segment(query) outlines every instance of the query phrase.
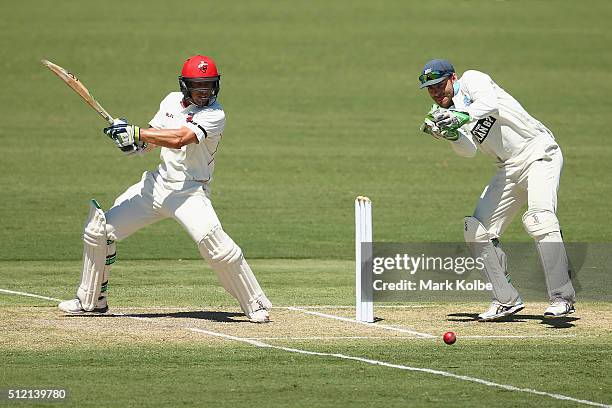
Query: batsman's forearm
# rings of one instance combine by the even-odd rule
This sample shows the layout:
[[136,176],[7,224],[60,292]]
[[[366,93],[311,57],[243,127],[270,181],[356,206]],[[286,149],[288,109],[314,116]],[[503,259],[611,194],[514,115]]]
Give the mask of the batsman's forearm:
[[197,142],[197,136],[189,129],[184,127],[179,129],[159,129],[149,128],[140,130],[140,139],[148,143],[152,143],[156,145],[176,149],[180,148],[185,145],[192,143]]

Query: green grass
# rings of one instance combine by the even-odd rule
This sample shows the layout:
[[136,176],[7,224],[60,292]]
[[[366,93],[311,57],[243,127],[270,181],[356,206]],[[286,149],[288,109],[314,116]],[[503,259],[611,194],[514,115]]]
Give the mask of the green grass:
[[[176,89],[179,69],[186,56],[203,52],[216,58],[222,72],[221,98],[228,120],[212,184],[212,201],[224,227],[242,248],[272,300],[278,305],[353,304],[353,199],[362,193],[373,198],[375,240],[391,242],[459,242],[463,240],[462,217],[472,212],[478,196],[495,170],[490,159],[481,155],[473,159],[458,158],[445,143],[421,135],[417,129],[431,102],[416,84],[423,62],[434,57],[448,57],[459,71],[476,68],[488,73],[555,133],[565,156],[558,213],[567,242],[612,242],[608,200],[612,198],[609,132],[611,53],[610,2],[445,0],[430,4],[414,1],[272,1],[96,2],[23,0],[0,2],[0,103],[2,107],[0,178],[0,287],[60,298],[72,296],[79,272],[82,227],[90,198],[95,197],[106,208],[145,171],[158,165],[157,154],[127,160],[101,135],[102,120],[38,63],[45,57],[75,72],[109,112],[145,126],[165,94]],[[164,337],[110,337],[108,345],[87,344],[88,329],[101,322],[88,320],[72,335],[83,344],[66,345],[57,330],[44,326],[44,319],[56,319],[48,301],[0,293],[0,312],[7,320],[14,313],[31,313],[30,319],[1,323],[7,330],[0,338],[0,386],[64,385],[73,393],[66,405],[121,406],[217,406],[257,404],[273,406],[412,405],[573,406],[546,398],[325,357],[309,357],[201,337],[187,341],[164,343]],[[565,339],[473,340],[449,348],[438,342],[384,340],[292,343],[288,346],[368,357],[394,363],[429,367],[611,404],[609,368],[608,302],[584,305],[585,316],[569,332],[599,323],[602,333]],[[169,219],[142,230],[118,245],[119,259],[111,279],[112,306],[177,306],[192,310],[211,307],[236,311],[236,304],[222,289],[183,229]],[[579,275],[585,292],[610,293],[609,280],[595,281],[587,269]],[[530,242],[517,219],[503,236],[504,242]],[[329,321],[312,319],[314,332],[336,331]],[[487,326],[488,331],[516,332],[524,326]],[[21,331],[42,337],[23,346]],[[528,319],[526,327],[543,331],[538,322]],[[215,327],[215,331],[236,330],[232,323]],[[435,329],[441,332],[449,322],[441,319]],[[158,317],[161,322],[186,320]],[[554,373],[559,383],[546,381]]]
[[[203,343],[178,347],[122,347],[110,350],[92,349],[59,349],[45,353],[14,351],[5,354],[5,366],[10,373],[10,383],[21,386],[45,384],[69,389],[70,397],[60,406],[77,406],[90,407],[103,405],[124,406],[130,405],[146,407],[169,406],[209,406],[230,407],[254,400],[258,404],[279,407],[301,406],[324,407],[338,406],[338,401],[350,401],[349,406],[440,406],[452,401],[453,406],[466,407],[477,405],[514,406],[577,406],[545,397],[511,392],[427,374],[414,373],[326,357],[313,357],[234,344],[224,347],[210,347]],[[577,378],[584,382],[579,396],[596,401],[604,401],[609,395],[609,383],[600,381],[608,375],[603,367],[585,372],[573,364],[581,359],[595,361],[599,356],[610,352],[610,348],[597,344],[577,353],[574,344],[555,343],[555,360],[532,343],[503,346],[484,342],[451,348],[443,345],[422,343],[378,344],[377,351],[362,343],[342,347],[341,352],[417,367],[427,367],[478,377],[485,377],[494,381],[567,394],[575,392]],[[571,369],[577,376],[560,376],[552,385],[548,373],[563,372]],[[330,351],[329,347],[307,345],[308,350]],[[508,372],[514,371],[518,374],[509,379]],[[475,369],[474,361],[484,362]],[[491,353],[495,353],[495,361],[491,361]],[[85,382],[84,377],[96,380]]]
[[[216,305],[223,306],[234,305],[234,301],[219,285],[216,275],[203,260],[171,261],[128,261],[118,260],[112,270],[110,282],[111,304],[117,305],[117,299],[120,306],[205,306]],[[354,294],[354,265],[353,261],[333,260],[252,260],[250,264],[268,295],[275,303],[285,305],[314,305],[337,304],[351,305]],[[81,268],[81,261],[67,261],[50,263],[45,261],[20,261],[16,262],[0,262],[0,275],[2,279],[0,288],[33,293],[61,299],[73,296],[77,277]],[[0,305],[19,305],[28,299],[0,295]]]
[[[375,201],[375,238],[384,241],[462,241],[461,217],[472,212],[478,196],[494,171],[490,158],[465,159],[456,156],[447,145],[418,133],[418,126],[430,103],[426,94],[418,90],[416,77],[424,61],[433,56],[447,56],[460,71],[475,67],[489,73],[555,132],[566,158],[559,203],[559,215],[568,241],[611,241],[612,233],[607,225],[610,184],[606,182],[612,168],[605,120],[612,104],[605,96],[612,91],[607,75],[612,56],[607,51],[612,35],[607,25],[608,2],[600,1],[588,7],[569,2],[492,1],[438,2],[435,8],[403,1],[367,2],[270,2],[192,3],[205,16],[206,26],[189,31],[189,4],[108,2],[86,6],[70,0],[50,6],[31,0],[0,5],[4,18],[0,47],[3,64],[1,103],[6,117],[1,133],[4,156],[0,164],[0,187],[4,197],[0,211],[0,259],[79,259],[80,233],[89,198],[96,197],[108,209],[116,196],[159,162],[156,154],[128,161],[101,135],[102,120],[37,62],[44,56],[73,70],[110,112],[144,125],[153,116],[162,97],[177,87],[176,75],[186,55],[202,51],[217,57],[223,76],[220,98],[229,118],[213,182],[213,202],[226,228],[254,258],[350,258],[353,198],[365,193]],[[177,224],[164,221],[124,242],[121,251],[128,258],[198,258],[198,252]],[[508,229],[505,240],[528,240],[518,220]],[[442,19],[439,10],[447,10],[449,18]]]

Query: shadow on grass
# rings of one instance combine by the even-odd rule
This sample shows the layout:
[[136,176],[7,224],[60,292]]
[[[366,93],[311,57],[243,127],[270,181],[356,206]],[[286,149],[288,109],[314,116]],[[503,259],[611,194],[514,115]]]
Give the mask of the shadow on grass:
[[[516,315],[507,316],[494,321],[482,322],[488,324],[510,323],[525,322],[531,320],[535,320],[548,327],[554,329],[566,329],[576,326],[572,323],[580,319],[577,317],[570,317],[570,316],[555,318],[546,318],[541,315],[537,315],[515,314]],[[447,321],[456,322],[464,322],[477,321],[476,319],[478,315],[477,313],[455,313],[447,315]]]
[[151,313],[111,314],[93,314],[67,315],[67,317],[108,318],[123,318],[127,317],[138,318],[149,318],[153,319],[160,318],[182,318],[208,320],[216,322],[235,323],[249,323],[244,314],[240,313],[213,311],[186,311],[184,312]]

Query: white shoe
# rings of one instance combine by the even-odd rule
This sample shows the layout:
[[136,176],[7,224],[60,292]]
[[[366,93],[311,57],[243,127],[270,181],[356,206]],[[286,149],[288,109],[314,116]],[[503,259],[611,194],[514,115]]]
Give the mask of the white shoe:
[[548,306],[544,313],[544,317],[551,318],[562,317],[575,312],[575,308],[573,304],[565,300],[561,299],[556,299]]
[[251,322],[258,323],[266,323],[270,321],[269,316],[269,311],[272,307],[272,304],[268,298],[264,295],[255,301],[259,306],[259,308],[253,312],[247,314],[247,316]]
[[249,320],[254,323],[267,323],[270,321],[269,314],[268,310],[267,310],[263,308],[255,311],[249,314]]
[[524,308],[524,304],[520,298],[512,305],[506,305],[493,301],[489,309],[485,312],[478,315],[477,320],[482,322],[487,321],[493,321],[501,318],[507,316],[512,315],[518,312]]
[[78,298],[73,299],[64,301],[59,304],[58,308],[64,312],[70,314],[83,314],[87,313],[96,314],[105,314],[108,310],[107,300],[105,296],[104,298],[99,299],[95,309],[91,311],[87,311],[83,309],[81,302]]

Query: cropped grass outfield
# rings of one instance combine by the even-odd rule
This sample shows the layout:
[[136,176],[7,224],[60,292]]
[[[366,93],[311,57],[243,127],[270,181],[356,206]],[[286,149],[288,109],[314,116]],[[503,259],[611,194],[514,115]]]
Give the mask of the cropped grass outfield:
[[[62,299],[71,297],[79,276],[83,225],[90,197],[108,208],[119,194],[158,164],[157,153],[143,158],[125,158],[101,132],[104,122],[38,62],[45,57],[75,72],[109,112],[145,126],[166,94],[176,89],[179,69],[186,56],[203,52],[216,58],[222,74],[220,99],[229,119],[216,163],[212,201],[226,230],[240,244],[275,306],[353,305],[353,199],[360,194],[368,195],[374,203],[374,234],[376,241],[462,241],[462,217],[472,212],[476,199],[495,170],[489,157],[466,159],[455,156],[447,144],[420,133],[418,128],[431,103],[424,91],[418,90],[417,75],[426,59],[446,56],[460,72],[473,68],[487,72],[555,133],[565,156],[558,213],[567,242],[612,242],[610,211],[612,167],[609,118],[612,110],[610,2],[606,1],[349,1],[153,1],[53,2],[26,0],[0,3],[0,78],[2,111],[0,177],[0,288]],[[391,336],[383,331],[285,309],[275,309],[269,327],[246,324],[181,226],[167,220],[142,230],[118,245],[118,261],[111,277],[110,305],[131,318],[66,318],[56,311],[54,301],[0,293],[0,388],[68,387],[70,394],[62,406],[371,406],[576,406],[573,402],[448,378],[321,356],[292,354],[184,330],[198,328],[305,350],[345,354],[389,363],[434,369],[603,404],[612,404],[610,302],[579,302],[577,319],[556,326],[539,320],[544,304],[530,305],[518,321],[479,326],[469,320],[488,303],[432,304],[376,311],[386,322],[438,336],[450,328],[458,333],[458,343],[451,348],[436,340]],[[506,242],[530,240],[516,219],[503,238]],[[332,313],[350,317],[351,309],[336,308]]]

